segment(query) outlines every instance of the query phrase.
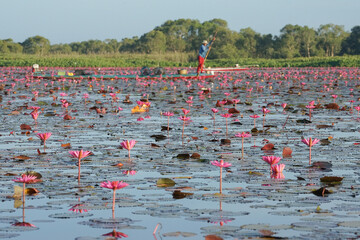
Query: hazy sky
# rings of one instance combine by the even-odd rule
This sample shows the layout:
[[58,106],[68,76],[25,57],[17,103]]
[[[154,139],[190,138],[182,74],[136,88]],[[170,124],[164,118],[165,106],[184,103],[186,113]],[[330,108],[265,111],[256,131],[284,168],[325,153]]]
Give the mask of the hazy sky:
[[206,0],[84,0],[0,0],[1,7],[0,22],[0,39],[12,38],[16,42],[22,42],[29,37],[39,35],[49,39],[51,44],[93,40],[115,39],[119,41],[125,38],[131,38],[135,36],[140,36],[169,20],[174,20],[182,18],[196,19],[202,22],[217,18],[226,20],[230,29],[238,32],[240,29],[249,27],[258,33],[278,35],[281,28],[288,24],[307,26],[317,29],[320,25],[331,23],[344,26],[346,31],[350,31],[353,26],[360,25],[360,0]]

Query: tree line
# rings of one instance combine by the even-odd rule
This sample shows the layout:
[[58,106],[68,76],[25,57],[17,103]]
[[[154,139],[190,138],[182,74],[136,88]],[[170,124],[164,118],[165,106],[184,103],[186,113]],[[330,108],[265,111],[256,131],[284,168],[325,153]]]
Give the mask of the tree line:
[[105,54],[128,53],[158,54],[169,53],[189,53],[195,57],[203,39],[211,39],[216,32],[217,39],[214,43],[209,59],[240,58],[254,58],[277,59],[300,57],[330,57],[346,55],[360,55],[360,26],[353,27],[350,32],[345,31],[343,26],[332,24],[321,25],[318,29],[303,26],[287,24],[280,31],[280,36],[269,34],[260,34],[249,28],[242,29],[238,32],[229,29],[226,21],[221,19],[215,19],[201,23],[197,20],[184,19],[170,20],[139,37],[126,38],[119,41],[115,39],[97,40],[91,40],[66,44],[50,44],[49,40],[41,36],[28,37],[24,42],[16,43],[11,39],[0,40],[0,53],[6,54],[11,53],[18,53],[42,55],[55,54]]

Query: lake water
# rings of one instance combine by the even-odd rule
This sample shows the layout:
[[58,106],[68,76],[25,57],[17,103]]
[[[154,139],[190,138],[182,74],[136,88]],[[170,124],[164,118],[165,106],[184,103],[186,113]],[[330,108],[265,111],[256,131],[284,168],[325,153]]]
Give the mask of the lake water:
[[[83,79],[76,81],[64,80],[34,79],[26,75],[27,68],[0,68],[1,92],[0,199],[0,239],[112,239],[104,234],[119,232],[116,238],[139,239],[211,239],[208,235],[215,235],[224,239],[251,239],[265,237],[300,239],[348,239],[358,237],[360,224],[359,183],[359,114],[353,107],[359,106],[360,70],[356,68],[284,68],[250,69],[242,72],[220,73],[211,78],[196,80],[172,79],[117,79],[107,80]],[[39,190],[37,195],[26,195],[24,207],[21,196],[14,198],[14,187],[22,188],[22,184],[11,181],[27,171],[35,171],[42,175],[42,182],[25,185]],[[261,157],[270,155],[282,157],[282,163],[286,165],[281,179],[271,177],[269,166]],[[124,181],[130,185],[116,191],[115,213],[112,213],[112,190],[99,186],[103,181]],[[81,174],[78,180],[77,159],[71,157],[69,150],[89,150],[94,154],[81,161]],[[218,194],[220,169],[209,162],[222,159],[233,166],[223,169],[222,195]],[[139,69],[103,68],[100,74],[136,74]],[[309,165],[309,147],[300,141],[302,136],[323,140],[312,147],[312,165]],[[130,113],[140,100],[152,103],[147,113]],[[122,140],[137,140],[128,160],[128,151],[119,147]],[[228,100],[240,99],[235,108],[241,112],[226,119],[220,116],[236,106]],[[244,139],[244,159],[242,159],[241,140],[234,134],[245,131],[253,135]],[[46,142],[45,155],[43,146],[36,133],[52,132],[51,137]],[[326,176],[344,178],[340,183],[324,183],[319,180]],[[174,186],[158,187],[157,180],[167,178],[175,182]],[[36,122],[31,116],[30,106],[38,106],[40,114]],[[184,125],[179,117],[184,115],[182,108],[191,109],[187,115],[191,120]],[[175,112],[170,118],[170,132],[165,131],[168,118],[160,113]],[[282,152],[284,147],[292,148],[292,157],[283,157]],[[310,123],[309,111],[306,107],[310,101],[315,101]],[[267,143],[273,143],[276,148],[266,151],[260,149]],[[263,129],[262,107],[269,109]],[[253,113],[260,116],[256,121],[257,132],[250,133],[254,126]],[[188,194],[181,197],[172,197],[175,189]],[[335,103],[339,106],[339,110],[329,109],[326,104]],[[21,123],[30,126],[32,130],[20,130]],[[325,195],[313,194],[323,186]],[[70,104],[68,108],[62,107],[61,98]],[[228,139],[232,142],[227,145],[220,144],[222,139]],[[211,108],[216,108],[215,125]],[[107,112],[97,113],[95,109],[105,108]],[[201,158],[187,158],[197,152]],[[128,170],[137,171],[134,175],[124,174]],[[175,73],[177,69],[165,69],[170,73]],[[66,113],[73,119],[63,120]],[[83,99],[83,93],[89,94],[89,98]],[[50,73],[58,69],[44,69]],[[223,100],[226,105],[215,105]],[[191,96],[193,103],[186,103]],[[287,103],[285,110],[280,106]],[[320,163],[323,168],[314,167]],[[117,94],[114,98],[109,93]]]

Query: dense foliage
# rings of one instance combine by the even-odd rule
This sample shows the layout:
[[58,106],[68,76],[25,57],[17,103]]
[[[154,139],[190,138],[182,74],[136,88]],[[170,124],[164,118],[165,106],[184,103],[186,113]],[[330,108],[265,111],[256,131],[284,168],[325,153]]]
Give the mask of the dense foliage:
[[201,23],[197,20],[185,19],[179,19],[177,20],[170,20],[139,37],[127,38],[117,41],[116,39],[96,40],[91,40],[80,42],[75,42],[68,44],[57,44],[51,45],[49,40],[43,37],[39,36],[30,37],[21,43],[15,43],[12,39],[0,40],[0,53],[16,53],[35,54],[43,56],[49,54],[105,54],[128,53],[160,54],[169,53],[191,53],[195,56],[201,43],[205,39],[210,39],[217,31],[217,39],[215,42],[210,59],[262,58],[276,58],[274,59],[300,57],[354,55],[360,54],[359,40],[360,38],[360,26],[353,27],[350,33],[345,31],[343,26],[331,24],[322,25],[317,29],[310,28],[306,26],[293,25],[289,24],[281,28],[279,36],[274,36],[270,34],[261,35],[250,28],[240,29],[238,32],[230,30],[226,21],[221,19],[215,19]]
[[[37,62],[40,66],[57,67],[143,67],[141,66],[155,67],[159,66],[164,67],[192,67],[197,66],[197,62],[192,58],[193,54],[188,53],[140,54],[119,54],[114,54],[82,55],[78,54],[46,56],[23,54],[0,54],[0,66],[30,66]],[[334,67],[338,66],[347,67],[360,67],[360,55],[355,56],[320,57],[307,57],[283,59],[248,58],[214,59],[208,59],[206,62],[206,67],[225,67],[234,66],[238,64],[242,66],[252,66],[257,65],[261,67]]]

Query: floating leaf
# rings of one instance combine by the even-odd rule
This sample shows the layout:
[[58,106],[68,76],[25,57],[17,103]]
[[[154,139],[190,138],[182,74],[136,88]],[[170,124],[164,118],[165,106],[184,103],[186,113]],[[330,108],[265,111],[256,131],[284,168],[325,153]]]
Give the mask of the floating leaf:
[[21,130],[31,130],[31,127],[30,126],[25,124],[21,124],[20,127]]
[[156,185],[159,187],[171,187],[175,185],[176,184],[172,179],[166,178],[162,178],[158,179],[158,180]]
[[69,143],[64,143],[66,144],[61,144],[61,147],[68,149],[71,148],[71,144]]
[[325,128],[330,128],[334,126],[331,125],[316,125],[316,128],[320,129]]
[[181,199],[186,197],[189,196],[193,195],[193,193],[190,193],[182,192],[179,190],[175,190],[172,195],[174,199]]
[[[21,198],[23,194],[23,187],[22,187],[15,185],[14,187],[14,191],[13,198]],[[40,192],[35,188],[25,188],[25,195],[35,195]]]
[[176,232],[172,232],[161,234],[165,237],[181,237],[179,236],[184,237],[193,237],[197,235],[197,234],[189,232],[182,232],[178,231]]
[[289,147],[284,147],[283,149],[283,153],[282,151],[283,158],[290,158],[292,155],[292,149]]
[[260,149],[263,150],[270,150],[274,149],[274,144],[270,143],[269,143],[265,145]]
[[178,154],[177,157],[179,159],[189,159],[190,158],[190,154],[186,153],[187,154]]
[[333,192],[329,191],[324,187],[322,187],[316,190],[313,190],[312,193],[317,196],[325,197],[327,195],[332,193]]
[[205,240],[222,240],[224,239],[216,235],[206,235],[205,238]]
[[14,159],[22,160],[26,160],[31,159],[30,157],[23,155],[18,155],[20,156],[15,156]]
[[251,171],[249,171],[248,174],[250,175],[254,175],[263,176],[264,174],[259,172]]
[[320,178],[320,181],[326,183],[339,184],[343,179],[343,177],[330,176],[327,176]]

